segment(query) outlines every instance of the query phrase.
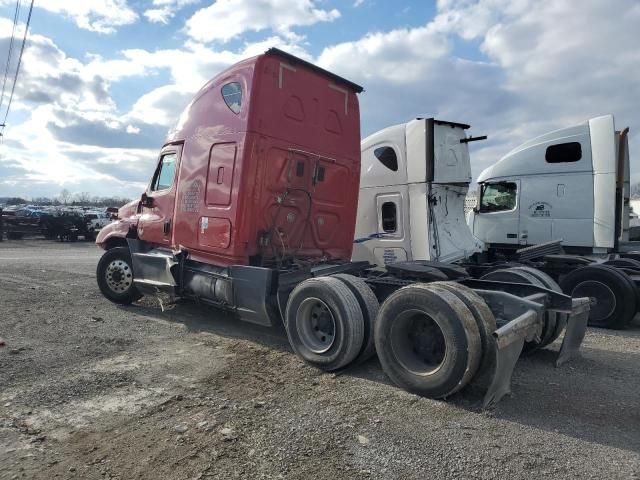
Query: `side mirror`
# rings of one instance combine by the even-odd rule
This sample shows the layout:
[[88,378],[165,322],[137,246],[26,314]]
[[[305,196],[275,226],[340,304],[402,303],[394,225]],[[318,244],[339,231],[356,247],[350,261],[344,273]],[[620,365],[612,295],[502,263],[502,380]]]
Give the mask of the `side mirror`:
[[141,205],[144,207],[149,207],[147,208],[153,207],[153,197],[149,197],[146,193],[146,192],[142,194],[141,199]]

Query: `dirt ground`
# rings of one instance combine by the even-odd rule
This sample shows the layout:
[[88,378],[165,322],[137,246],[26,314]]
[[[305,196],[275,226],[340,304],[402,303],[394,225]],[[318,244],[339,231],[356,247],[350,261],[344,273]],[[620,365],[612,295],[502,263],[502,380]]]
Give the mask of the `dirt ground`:
[[282,328],[263,328],[236,322],[229,316],[208,308],[186,303],[164,312],[156,300],[147,298],[128,308],[117,306],[104,299],[97,289],[94,272],[100,252],[93,244],[25,240],[0,243],[0,335],[7,345],[0,347],[0,479],[103,478],[187,479],[278,478],[320,479],[501,478],[640,478],[640,320],[624,332],[589,329],[581,358],[557,370],[551,364],[558,346],[519,361],[513,380],[513,394],[485,412],[462,394],[446,402],[420,398],[390,385],[376,359],[340,375],[324,374],[303,364],[289,349]]

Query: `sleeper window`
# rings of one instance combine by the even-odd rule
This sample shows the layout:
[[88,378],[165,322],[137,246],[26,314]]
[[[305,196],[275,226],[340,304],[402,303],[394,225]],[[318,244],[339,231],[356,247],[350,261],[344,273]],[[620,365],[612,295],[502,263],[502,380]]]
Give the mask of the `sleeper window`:
[[546,148],[545,158],[547,163],[567,163],[579,161],[582,157],[581,143],[577,142],[569,142],[550,146]]
[[159,169],[153,182],[152,191],[158,191],[167,189],[172,186],[174,177],[175,176],[177,156],[175,152],[164,154],[159,165]]
[[480,212],[492,212],[513,210],[516,206],[517,187],[516,183],[510,182],[499,182],[497,183],[493,183],[483,184],[481,192]]
[[391,170],[396,172],[398,169],[398,165],[397,156],[394,149],[388,146],[385,146],[374,149],[374,154],[379,161],[385,166]]
[[241,87],[240,83],[236,82],[232,82],[222,86],[221,91],[222,96],[227,106],[233,113],[237,114],[241,111],[242,94]]

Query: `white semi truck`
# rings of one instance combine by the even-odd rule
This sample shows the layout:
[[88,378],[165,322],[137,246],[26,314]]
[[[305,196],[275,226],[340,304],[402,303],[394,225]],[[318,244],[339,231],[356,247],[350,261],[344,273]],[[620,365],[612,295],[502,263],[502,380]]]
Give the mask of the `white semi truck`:
[[533,245],[562,246],[561,254],[550,254],[540,247],[538,257],[529,256],[529,263],[557,280],[565,293],[595,299],[590,314],[590,325],[624,329],[635,315],[638,301],[637,286],[640,280],[640,243],[629,241],[629,171],[628,128],[617,132],[612,114],[591,119],[581,124],[548,133],[524,143],[482,172],[478,179],[478,207],[468,216],[469,226],[474,236],[483,242],[491,260],[500,258],[515,259],[518,251]]
[[[487,137],[470,137],[465,134],[468,125],[429,118],[418,118],[407,123],[389,127],[368,137],[361,142],[361,180],[353,254],[353,259],[377,265],[383,271],[402,276],[410,270],[412,274],[429,281],[448,280],[466,278],[467,285],[473,285],[473,276],[480,281],[507,282],[520,285],[524,288],[526,284],[560,292],[560,288],[550,276],[528,265],[500,262],[489,264],[482,262],[484,244],[472,235],[465,221],[464,202],[471,180],[470,159],[467,143]],[[566,325],[566,316],[561,313],[550,313],[545,315],[539,335],[524,343],[524,351],[532,351],[550,344],[561,334]],[[505,321],[497,313],[497,325]]]
[[[626,132],[616,133],[611,115],[594,119],[584,125],[553,133],[527,143],[481,174],[479,207],[470,217],[472,228],[467,225],[464,213],[464,202],[472,179],[468,143],[485,137],[467,137],[465,124],[420,118],[381,130],[361,142],[361,180],[353,258],[395,270],[405,262],[419,263],[436,277],[445,264],[461,267],[476,278],[537,285],[558,291],[562,289],[576,297],[591,297],[590,323],[601,326],[622,327],[628,323],[636,311],[635,269],[640,266],[631,250],[633,244],[626,241],[628,200],[623,200],[621,192],[628,191],[628,151],[626,147]],[[526,345],[527,350],[543,347],[557,338],[565,324],[563,315],[549,315],[541,339]],[[623,178],[617,177],[616,160],[627,165]],[[554,207],[552,196],[563,199],[565,205]],[[563,236],[575,240],[572,245],[563,241]],[[567,248],[559,256],[560,243]],[[571,154],[572,161],[559,161]],[[607,198],[600,205],[594,198]],[[549,161],[543,156],[550,147]],[[620,210],[620,217],[614,218],[613,212]],[[522,220],[525,211],[531,214]]]

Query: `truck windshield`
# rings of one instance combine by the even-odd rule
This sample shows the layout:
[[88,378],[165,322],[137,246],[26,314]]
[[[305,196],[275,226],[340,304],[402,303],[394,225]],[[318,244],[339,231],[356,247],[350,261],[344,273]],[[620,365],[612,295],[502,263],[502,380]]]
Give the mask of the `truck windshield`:
[[516,183],[510,182],[501,182],[497,183],[483,184],[481,192],[480,212],[492,212],[513,210],[516,205],[517,186]]

